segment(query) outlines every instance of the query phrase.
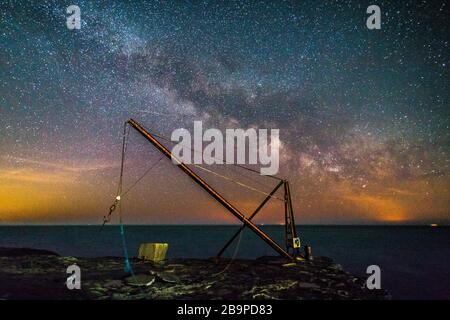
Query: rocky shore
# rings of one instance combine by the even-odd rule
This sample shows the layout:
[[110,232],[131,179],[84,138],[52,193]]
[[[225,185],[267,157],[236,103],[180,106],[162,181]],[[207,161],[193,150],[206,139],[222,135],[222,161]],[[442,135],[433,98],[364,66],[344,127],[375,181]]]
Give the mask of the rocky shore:
[[[50,251],[12,248],[0,248],[0,299],[117,299],[124,300],[147,299],[279,299],[300,300],[323,299],[386,299],[390,297],[384,290],[368,290],[363,280],[346,273],[340,266],[327,257],[315,257],[313,261],[290,263],[283,259],[275,257],[264,257],[254,260],[227,260],[171,259],[162,264],[132,259],[134,275],[125,272],[123,268],[123,258],[115,257],[87,258],[63,257]],[[68,290],[66,286],[67,266],[77,264],[81,269],[81,290]]]

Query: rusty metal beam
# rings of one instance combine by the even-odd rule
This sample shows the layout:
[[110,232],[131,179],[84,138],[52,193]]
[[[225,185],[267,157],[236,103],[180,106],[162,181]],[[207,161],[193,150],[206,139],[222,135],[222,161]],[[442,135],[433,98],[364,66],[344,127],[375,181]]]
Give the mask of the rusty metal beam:
[[274,241],[272,238],[265,233],[236,208],[199,176],[182,162],[182,161],[172,155],[171,151],[169,150],[155,138],[143,127],[139,123],[130,118],[127,122],[130,126],[136,130],[153,145],[168,158],[176,162],[178,167],[190,177],[201,187],[230,212],[243,223],[259,237],[281,255],[289,259],[293,260],[294,258]]
[[289,181],[285,181],[284,185],[285,189],[285,235],[286,249],[288,253],[291,252],[293,256],[301,256],[299,252],[299,248],[294,248],[293,239],[297,238],[297,234],[296,230],[295,221],[293,210],[290,189]]

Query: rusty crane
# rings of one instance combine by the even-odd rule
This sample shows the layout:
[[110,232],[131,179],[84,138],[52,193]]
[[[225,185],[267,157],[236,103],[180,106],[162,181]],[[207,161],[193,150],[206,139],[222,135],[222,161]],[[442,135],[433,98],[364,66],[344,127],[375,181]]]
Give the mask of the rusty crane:
[[[218,253],[216,257],[220,257],[246,227],[249,229],[272,248],[280,255],[290,260],[295,260],[301,257],[300,250],[300,242],[296,230],[289,183],[287,180],[272,176],[271,177],[279,181],[274,188],[248,217],[242,212],[228,201],[225,197],[216,190],[201,177],[178,158],[174,156],[170,150],[156,138],[164,139],[164,137],[156,133],[152,133],[136,121],[130,118],[124,125],[124,138],[122,152],[124,154],[126,140],[127,126],[134,129],[140,134],[159,151],[165,156],[173,161],[179,169],[194,181],[214,199],[239,220],[244,223]],[[285,249],[275,242],[271,237],[255,224],[252,220],[282,186],[284,190],[284,198],[281,200],[284,202],[285,230]],[[120,199],[121,188],[115,203],[110,209],[109,215],[104,220],[104,224],[108,221],[111,214]],[[124,155],[122,153],[121,179],[122,181],[123,165],[123,159]]]

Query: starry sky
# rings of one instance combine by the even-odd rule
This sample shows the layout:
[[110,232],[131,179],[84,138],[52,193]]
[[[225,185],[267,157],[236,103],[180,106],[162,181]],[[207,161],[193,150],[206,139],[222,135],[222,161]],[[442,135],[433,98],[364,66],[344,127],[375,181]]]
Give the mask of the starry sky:
[[[132,117],[146,127],[169,136],[175,128],[193,128],[193,121],[200,120],[208,128],[280,128],[280,176],[290,180],[297,223],[339,224],[380,223],[446,223],[450,222],[449,37],[449,4],[441,1],[377,1],[382,13],[381,30],[368,30],[366,25],[368,1],[147,1],[3,1],[0,5],[0,224],[42,223],[69,224],[100,223],[115,197],[119,172],[123,122]],[[122,201],[126,223],[178,224],[201,223],[233,223],[237,221],[167,160],[163,158]],[[137,132],[130,132],[125,168],[125,189],[161,156]],[[265,196],[240,188],[230,182],[198,172],[240,209],[249,214]],[[221,164],[215,169],[269,192],[277,182],[266,177],[255,176]],[[260,223],[283,223],[283,204],[274,198],[256,221]],[[66,6],[77,4],[81,10],[81,30],[69,30],[66,26]]]

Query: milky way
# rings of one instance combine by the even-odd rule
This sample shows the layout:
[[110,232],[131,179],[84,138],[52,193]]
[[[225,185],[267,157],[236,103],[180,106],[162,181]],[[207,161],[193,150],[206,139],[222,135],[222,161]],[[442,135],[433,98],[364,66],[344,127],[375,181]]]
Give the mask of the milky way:
[[[0,5],[0,222],[98,223],[114,197],[117,180],[123,122],[132,117],[149,128],[167,135],[178,127],[192,128],[193,120],[202,120],[205,126],[217,128],[279,128],[282,145],[280,175],[291,180],[298,221],[307,223],[449,222],[449,131],[449,53],[448,4],[438,1],[377,2],[382,12],[382,30],[368,30],[366,25],[368,1],[275,1],[271,2],[241,1],[214,2],[150,1],[146,4],[138,3],[72,1],[81,8],[81,30],[69,30],[66,26],[66,6],[56,1],[10,1]],[[149,223],[235,222],[166,160],[130,195],[127,221]],[[131,134],[127,184],[159,157],[139,136]],[[262,195],[236,191],[235,185],[208,179],[246,211],[255,207]],[[281,222],[281,208],[273,203],[259,222]],[[258,181],[270,187],[271,182],[258,177]]]

